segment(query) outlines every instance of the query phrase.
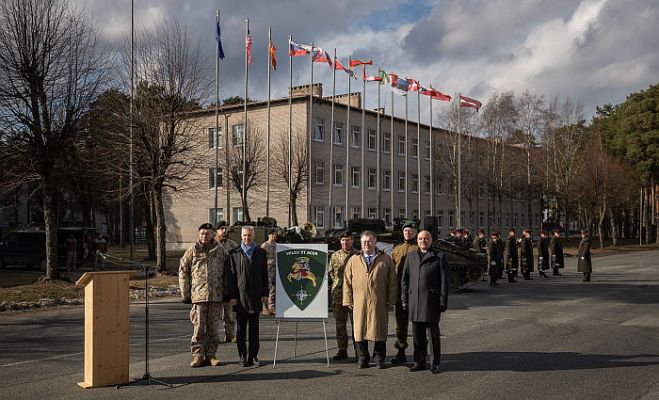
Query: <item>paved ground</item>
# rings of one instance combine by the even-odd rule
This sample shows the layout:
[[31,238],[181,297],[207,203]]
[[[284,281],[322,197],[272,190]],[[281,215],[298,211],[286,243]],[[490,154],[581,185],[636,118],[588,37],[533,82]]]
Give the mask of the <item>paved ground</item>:
[[[500,287],[491,290],[485,282],[449,298],[449,309],[442,321],[442,374],[433,376],[428,372],[410,373],[405,367],[359,370],[354,363],[335,363],[326,368],[321,324],[301,324],[297,359],[293,359],[293,323],[282,324],[277,367],[267,366],[244,369],[237,365],[235,344],[222,344],[218,355],[229,363],[221,368],[189,369],[188,343],[191,329],[188,319],[188,306],[174,302],[155,304],[152,309],[151,374],[172,384],[173,388],[140,385],[123,388],[80,389],[75,384],[82,379],[83,309],[79,307],[17,314],[0,314],[0,399],[71,398],[83,399],[140,398],[176,399],[221,397],[226,398],[359,398],[378,396],[383,398],[498,399],[659,399],[659,250],[594,258],[593,283],[582,283],[571,258],[564,276],[513,284],[502,283]],[[144,370],[142,305],[131,305],[131,377],[140,378]],[[272,317],[262,319],[262,360],[272,361],[276,326]],[[336,350],[331,319],[328,324],[330,355]],[[393,341],[390,337],[387,350],[393,354]]]

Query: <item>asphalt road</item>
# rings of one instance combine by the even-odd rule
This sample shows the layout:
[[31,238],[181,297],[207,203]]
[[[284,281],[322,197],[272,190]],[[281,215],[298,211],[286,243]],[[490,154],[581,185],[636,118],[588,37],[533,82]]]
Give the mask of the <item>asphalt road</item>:
[[[634,399],[642,400],[659,399],[659,251],[646,251],[594,258],[593,282],[583,284],[575,269],[575,260],[570,258],[564,276],[510,284],[503,282],[498,288],[490,289],[485,281],[467,291],[449,296],[449,310],[442,319],[442,373],[434,376],[427,371],[412,373],[405,367],[391,366],[384,370],[373,368],[359,370],[354,362],[326,364],[321,323],[299,324],[298,358],[293,358],[295,323],[282,323],[277,367],[272,367],[276,323],[271,316],[261,319],[261,360],[271,362],[258,368],[239,368],[235,344],[221,344],[218,355],[228,363],[222,367],[190,368],[188,306],[175,302],[158,303],[152,306],[150,369],[152,376],[170,383],[174,387],[137,385],[123,388],[81,389],[75,384],[83,379],[83,307],[75,307],[14,314],[0,314],[0,399],[7,399],[91,399],[156,398],[160,400],[215,397],[236,399],[303,398],[323,398],[342,399],[370,397],[424,399]],[[143,305],[131,305],[131,378],[140,378],[144,371],[144,340]],[[327,324],[331,357],[336,349],[332,319]],[[392,356],[394,339],[391,335],[386,348]],[[390,332],[393,332],[393,319],[390,315]]]

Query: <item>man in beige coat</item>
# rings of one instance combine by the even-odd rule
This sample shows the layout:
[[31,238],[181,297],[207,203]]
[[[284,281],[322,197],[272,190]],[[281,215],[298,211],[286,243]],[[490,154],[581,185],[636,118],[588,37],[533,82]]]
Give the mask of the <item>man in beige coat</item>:
[[354,328],[354,340],[357,346],[359,368],[368,368],[370,359],[367,341],[374,341],[374,355],[378,368],[385,369],[386,344],[388,329],[388,305],[396,304],[398,288],[396,272],[391,257],[376,248],[377,236],[372,232],[366,231],[361,234],[361,252],[349,259],[344,271],[343,296],[343,305],[350,308],[353,312]]

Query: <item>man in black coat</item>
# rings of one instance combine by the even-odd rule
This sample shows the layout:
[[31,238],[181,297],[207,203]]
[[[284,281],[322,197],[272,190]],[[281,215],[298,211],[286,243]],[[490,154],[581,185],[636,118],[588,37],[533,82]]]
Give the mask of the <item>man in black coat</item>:
[[560,276],[559,269],[564,267],[564,258],[563,247],[562,242],[560,238],[560,230],[554,230],[549,246],[549,252],[552,263],[553,275]]
[[533,251],[533,245],[531,231],[528,229],[524,229],[522,238],[520,246],[520,254],[521,268],[524,280],[534,280],[531,277],[531,271],[532,273],[534,268]]
[[537,243],[538,255],[538,271],[541,277],[548,278],[546,273],[549,269],[549,239],[544,231],[539,231],[539,239]]
[[496,282],[503,269],[503,251],[499,234],[496,230],[491,233],[491,239],[488,243],[487,252],[488,268],[490,279],[490,286],[492,287],[499,286]]
[[[229,281],[234,287],[228,292],[234,295],[230,302],[236,312],[237,330],[236,336],[240,362],[243,367],[255,365],[260,365],[257,357],[259,349],[259,315],[263,304],[267,303],[268,293],[267,254],[263,249],[256,245],[254,238],[254,228],[250,226],[243,226],[241,233],[241,244],[229,252],[229,256],[232,277]],[[249,349],[246,344],[247,333],[249,337]]]
[[514,228],[509,229],[508,237],[505,242],[504,253],[504,259],[506,271],[508,278],[508,282],[513,283],[518,282],[514,279],[518,272],[519,260],[518,255],[516,234]]
[[433,352],[432,373],[440,373],[439,365],[441,353],[439,324],[441,312],[446,311],[449,286],[448,263],[446,254],[431,250],[432,237],[429,231],[423,230],[417,236],[418,250],[408,255],[405,262],[401,284],[401,300],[403,307],[408,309],[409,318],[412,322],[412,327],[414,354],[414,364],[410,370],[414,372],[426,369],[426,353],[427,345],[426,330],[430,331]]

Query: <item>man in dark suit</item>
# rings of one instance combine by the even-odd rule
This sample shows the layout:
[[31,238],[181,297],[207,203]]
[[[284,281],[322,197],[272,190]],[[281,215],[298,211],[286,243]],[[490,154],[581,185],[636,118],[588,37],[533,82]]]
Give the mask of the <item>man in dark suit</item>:
[[440,373],[440,359],[441,355],[439,321],[441,313],[446,311],[449,286],[448,263],[446,255],[431,249],[432,237],[429,231],[424,230],[417,235],[418,250],[408,255],[405,262],[401,283],[401,300],[404,307],[408,309],[409,317],[412,322],[412,326],[414,354],[414,364],[410,370],[414,372],[426,369],[426,353],[427,345],[426,330],[430,330],[433,354],[431,373]]
[[[250,226],[243,226],[241,233],[241,245],[229,251],[229,257],[231,268],[230,284],[234,286],[229,292],[235,295],[229,300],[236,313],[237,329],[237,344],[241,366],[246,367],[254,365],[259,366],[258,354],[259,348],[259,315],[263,304],[267,303],[268,293],[267,254],[263,249],[256,245],[254,238],[254,228]],[[247,334],[249,338],[249,349],[246,344]]]

